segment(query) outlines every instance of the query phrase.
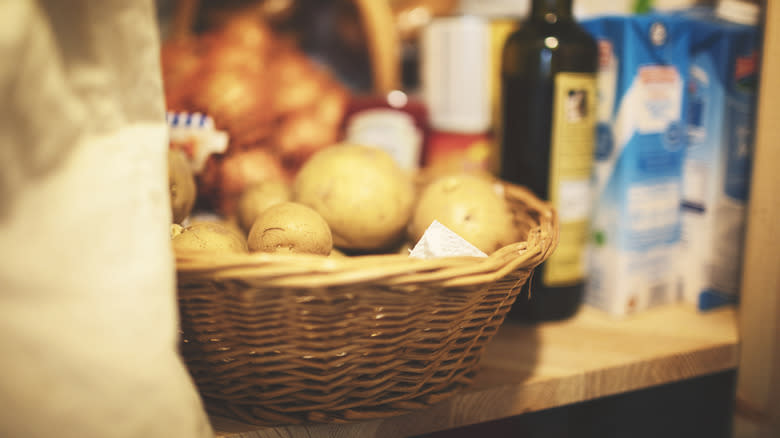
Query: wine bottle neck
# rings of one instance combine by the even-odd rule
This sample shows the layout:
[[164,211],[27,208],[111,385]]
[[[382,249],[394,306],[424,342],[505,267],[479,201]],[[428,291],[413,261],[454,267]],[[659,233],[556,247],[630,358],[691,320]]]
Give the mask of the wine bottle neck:
[[536,20],[544,20],[550,22],[554,22],[563,19],[567,20],[572,19],[572,0],[533,0],[531,12],[531,17]]

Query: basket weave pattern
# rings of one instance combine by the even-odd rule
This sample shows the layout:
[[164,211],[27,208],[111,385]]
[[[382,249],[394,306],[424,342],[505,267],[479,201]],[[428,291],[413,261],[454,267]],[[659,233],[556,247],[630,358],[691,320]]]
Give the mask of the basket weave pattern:
[[484,259],[457,257],[422,261],[398,255],[368,256],[340,259],[300,256],[186,254],[177,256],[182,337],[181,352],[210,413],[258,425],[345,422],[398,415],[440,401],[470,383],[485,345],[493,337],[531,271],[548,257],[557,243],[557,220],[552,209],[524,189],[505,184],[505,195],[515,208],[518,225],[527,236],[525,240],[503,248]]

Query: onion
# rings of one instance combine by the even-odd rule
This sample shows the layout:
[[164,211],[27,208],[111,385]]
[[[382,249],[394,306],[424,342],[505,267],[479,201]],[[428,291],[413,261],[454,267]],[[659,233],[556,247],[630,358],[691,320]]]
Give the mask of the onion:
[[238,70],[257,75],[267,74],[268,67],[267,62],[268,57],[260,50],[230,44],[226,41],[222,40],[216,40],[211,43],[204,54],[203,61],[206,71],[223,70]]
[[324,124],[315,117],[312,112],[301,114],[286,119],[281,124],[274,139],[274,149],[284,162],[296,166],[301,164],[315,152],[326,146],[336,142],[338,133],[337,126]]
[[257,127],[263,127],[264,132],[269,132],[276,115],[271,104],[272,95],[262,76],[256,75],[246,71],[220,69],[212,71],[202,77],[200,82],[197,86],[198,92],[193,98],[193,105],[196,109],[213,117],[218,128],[226,130],[231,138],[230,148],[246,146],[246,132],[254,142],[269,135],[257,135]]
[[198,50],[198,41],[194,39],[179,40],[169,41],[162,45],[161,50],[161,62],[163,81],[183,82],[191,78],[201,66],[201,59]]
[[199,197],[224,216],[230,217],[235,213],[238,200],[241,194],[248,186],[269,180],[284,180],[287,176],[278,158],[262,148],[248,151],[237,152],[224,156],[213,156],[206,162],[206,167],[200,176],[198,183]]
[[340,84],[336,84],[331,82],[330,86],[326,87],[325,92],[319,97],[313,110],[316,118],[325,124],[337,126],[341,124],[344,116],[346,112],[349,101],[349,97],[348,93]]
[[265,55],[270,52],[276,43],[276,38],[272,30],[258,17],[254,15],[238,15],[226,21],[214,34],[219,38],[223,40],[229,45],[238,46],[254,50],[262,55]]
[[186,111],[190,106],[191,86],[201,66],[201,62],[196,39],[168,41],[161,48],[161,66],[165,97],[168,109],[176,111]]
[[273,104],[276,111],[283,114],[289,113],[313,105],[322,93],[325,79],[320,71],[313,66],[311,62],[301,54],[291,51],[284,51],[275,58],[269,77],[270,82],[274,84],[274,99]]
[[226,154],[210,157],[198,178],[199,201],[225,215],[233,214],[239,196],[248,185],[271,179],[291,179],[306,160],[315,152],[336,142],[349,97],[348,90],[326,70],[317,65],[298,49],[276,37],[271,29],[254,16],[245,16],[226,21],[224,26],[188,40],[167,42],[162,49],[163,77],[168,108],[177,111],[201,112],[213,118],[217,129],[227,131],[230,141]]

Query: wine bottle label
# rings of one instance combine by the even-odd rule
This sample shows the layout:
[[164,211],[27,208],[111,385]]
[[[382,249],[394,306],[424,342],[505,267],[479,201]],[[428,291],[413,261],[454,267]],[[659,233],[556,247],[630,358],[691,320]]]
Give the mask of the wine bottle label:
[[578,73],[557,73],[554,84],[549,187],[550,200],[558,212],[560,227],[560,237],[558,247],[544,265],[544,284],[549,287],[564,286],[580,282],[585,278],[585,248],[591,204],[590,185],[595,139],[597,115],[596,110],[596,74]]

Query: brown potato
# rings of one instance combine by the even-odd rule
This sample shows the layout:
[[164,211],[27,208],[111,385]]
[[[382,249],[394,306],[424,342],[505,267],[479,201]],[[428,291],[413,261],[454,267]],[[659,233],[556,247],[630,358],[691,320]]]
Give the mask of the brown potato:
[[351,144],[340,144],[327,147],[314,155],[303,165],[293,184],[293,199],[314,209],[325,219],[333,233],[334,245],[342,249],[372,251],[385,249],[401,239],[412,211],[414,194],[411,178],[404,172],[387,152],[377,148]]
[[416,243],[435,219],[484,252],[489,254],[502,247],[515,242],[519,239],[519,234],[514,222],[514,216],[508,203],[496,190],[491,180],[479,176],[467,174],[456,174],[438,178],[424,188],[417,203],[409,228],[409,237]]
[[276,204],[290,201],[291,193],[289,186],[284,182],[280,180],[271,180],[250,186],[244,191],[239,198],[237,210],[237,217],[240,227],[248,234],[257,218],[262,213],[270,207]]
[[183,229],[178,235],[174,236],[172,240],[173,246],[176,251],[197,250],[207,250],[217,252],[232,252],[243,253],[247,252],[247,246],[246,242],[240,234],[224,225],[214,222],[197,222]]
[[196,188],[194,176],[188,159],[184,151],[177,149],[170,149],[168,152],[168,169],[169,183],[170,201],[172,213],[173,223],[181,223],[191,212],[196,199]]
[[277,253],[301,253],[325,255],[329,255],[333,247],[333,240],[331,232],[325,220],[314,210],[304,205],[291,202],[286,202],[271,206],[262,213],[256,220],[249,233],[248,244],[250,251]]

